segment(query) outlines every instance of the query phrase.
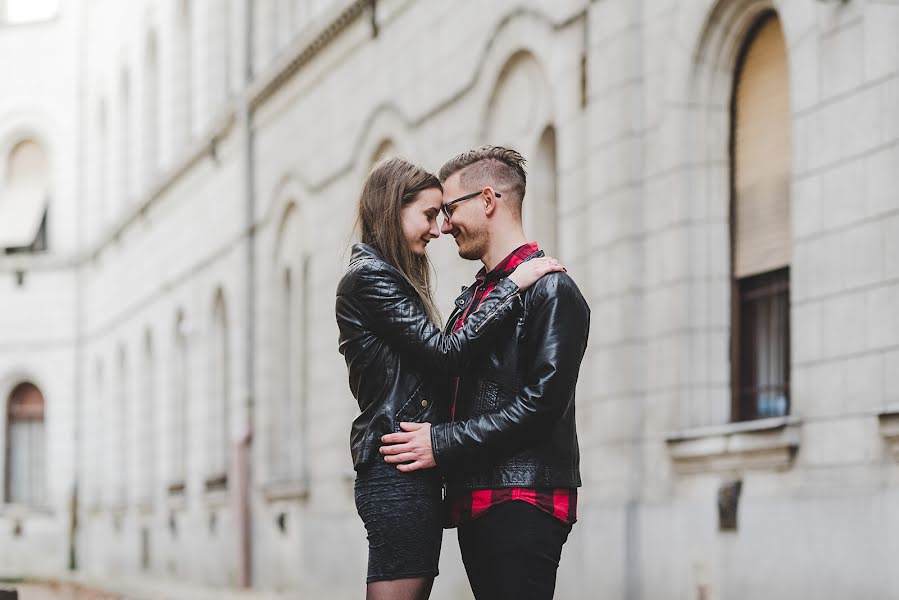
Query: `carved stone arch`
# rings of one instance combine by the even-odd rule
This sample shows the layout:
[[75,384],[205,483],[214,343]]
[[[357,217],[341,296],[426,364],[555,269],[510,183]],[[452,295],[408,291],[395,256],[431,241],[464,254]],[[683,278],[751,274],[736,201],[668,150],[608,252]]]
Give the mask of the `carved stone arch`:
[[496,77],[494,86],[490,94],[481,128],[483,140],[487,143],[497,145],[504,145],[520,150],[523,154],[536,147],[536,143],[547,124],[552,122],[553,109],[549,91],[550,87],[543,67],[532,52],[522,49],[514,52],[505,62]]
[[375,162],[388,156],[414,156],[415,148],[409,130],[409,125],[394,105],[381,105],[375,109],[365,121],[360,134],[354,168],[355,174],[354,180],[361,184]]
[[46,502],[47,479],[45,399],[43,389],[29,378],[17,378],[11,387],[4,385],[4,399],[2,407],[3,437],[4,442],[2,455],[4,475],[2,501],[19,504],[40,505]]
[[374,153],[369,160],[369,164],[373,166],[384,159],[398,156],[398,150],[395,143],[389,138],[385,138],[376,148]]
[[[652,173],[667,172],[676,173],[667,180],[664,193],[672,198],[680,198],[680,217],[702,225],[683,230],[679,250],[683,256],[683,302],[724,309],[688,312],[680,326],[691,332],[678,348],[683,367],[678,372],[680,396],[673,426],[684,427],[723,424],[729,420],[730,375],[726,360],[718,360],[718,356],[727,356],[731,324],[730,255],[731,167],[731,101],[741,53],[755,25],[766,15],[774,13],[782,23],[787,45],[790,72],[794,70],[800,57],[790,50],[792,37],[795,43],[814,25],[814,3],[784,3],[777,0],[707,0],[698,2],[681,1],[677,9],[681,16],[672,23],[672,46],[666,60],[663,105],[658,136],[666,148],[677,146],[679,151],[653,156],[649,166]],[[795,77],[789,80],[791,98],[794,92]],[[804,68],[818,68],[813,64],[805,64]]]
[[557,138],[554,123],[554,110],[546,71],[533,53],[529,50],[519,49],[511,54],[497,73],[494,87],[489,97],[482,127],[485,143],[510,147],[519,151],[528,161],[528,184],[522,208],[522,218],[526,234],[548,251],[558,253],[557,162]]

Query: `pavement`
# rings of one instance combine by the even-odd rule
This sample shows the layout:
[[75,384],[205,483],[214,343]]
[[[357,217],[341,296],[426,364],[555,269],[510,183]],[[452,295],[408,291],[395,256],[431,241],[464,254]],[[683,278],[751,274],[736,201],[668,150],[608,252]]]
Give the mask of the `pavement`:
[[204,586],[191,583],[152,578],[134,577],[96,580],[75,576],[51,580],[4,583],[0,582],[0,590],[15,589],[19,592],[19,600],[292,600],[305,599],[350,600],[343,596],[339,596],[328,590],[305,590],[282,593]]

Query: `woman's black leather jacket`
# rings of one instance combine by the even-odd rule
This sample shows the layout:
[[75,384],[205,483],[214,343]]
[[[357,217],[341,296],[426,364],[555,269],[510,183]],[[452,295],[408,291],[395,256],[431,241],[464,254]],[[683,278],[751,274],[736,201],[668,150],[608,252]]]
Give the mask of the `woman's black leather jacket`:
[[372,462],[379,456],[380,437],[387,433],[400,431],[399,422],[440,422],[448,419],[449,375],[463,372],[475,352],[479,353],[491,344],[504,321],[519,312],[521,304],[517,285],[508,278],[501,279],[477,310],[468,317],[463,328],[453,333],[442,333],[439,327],[431,322],[411,284],[370,245],[356,244],[353,248],[350,264],[337,289],[336,317],[339,328],[339,349],[347,363],[350,387],[361,412],[352,425],[350,440],[354,468]]

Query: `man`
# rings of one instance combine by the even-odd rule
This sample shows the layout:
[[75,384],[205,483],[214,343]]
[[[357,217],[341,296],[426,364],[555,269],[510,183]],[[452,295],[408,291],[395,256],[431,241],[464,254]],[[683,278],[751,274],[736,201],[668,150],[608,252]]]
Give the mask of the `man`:
[[[523,316],[498,335],[499,343],[486,355],[474,360],[471,368],[451,383],[451,422],[436,425],[403,423],[403,432],[385,435],[381,452],[403,472],[438,466],[445,472],[449,525],[457,527],[462,557],[475,596],[478,600],[547,599],[553,596],[561,550],[576,519],[576,488],[581,485],[575,418],[575,387],[588,336],[589,307],[568,273],[549,273],[523,294]],[[484,263],[475,281],[457,300],[446,329],[459,328],[497,282],[524,261],[543,255],[535,243],[528,243],[522,228],[521,213],[526,184],[524,160],[516,151],[488,145],[457,156],[445,164],[439,174],[444,186],[444,221],[441,232],[453,234],[461,257]]]

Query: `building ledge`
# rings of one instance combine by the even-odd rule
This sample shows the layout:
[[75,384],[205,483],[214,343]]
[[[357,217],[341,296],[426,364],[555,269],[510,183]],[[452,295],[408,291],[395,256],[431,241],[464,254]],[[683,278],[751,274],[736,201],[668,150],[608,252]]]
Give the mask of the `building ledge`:
[[306,500],[309,496],[309,487],[306,479],[294,479],[292,480],[279,480],[271,481],[263,485],[262,489],[262,493],[266,501],[270,502],[286,500]]
[[675,469],[679,473],[721,472],[752,469],[784,471],[791,466],[800,442],[800,422],[796,417],[787,416],[675,431],[666,435],[666,440]]
[[893,405],[878,414],[880,433],[887,447],[891,453],[894,459],[899,460],[899,405]]
[[207,506],[216,507],[225,505],[229,502],[228,485],[228,478],[226,473],[216,473],[205,478],[204,485],[204,500]]
[[15,519],[22,519],[34,517],[50,517],[56,513],[52,507],[45,505],[37,505],[14,503],[0,503],[0,517]]

